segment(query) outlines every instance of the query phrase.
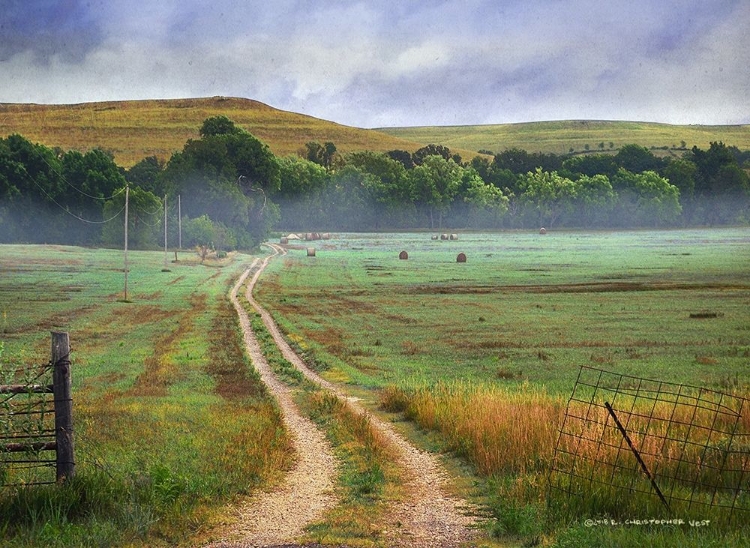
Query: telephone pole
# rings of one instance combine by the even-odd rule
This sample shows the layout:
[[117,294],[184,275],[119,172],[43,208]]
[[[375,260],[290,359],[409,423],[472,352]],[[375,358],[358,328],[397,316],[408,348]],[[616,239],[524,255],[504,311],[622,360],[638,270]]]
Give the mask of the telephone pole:
[[124,236],[124,266],[125,270],[124,279],[124,300],[128,301],[128,269],[129,271],[128,262],[128,224],[129,190],[129,185],[126,185],[125,198],[125,213]]
[[167,196],[165,193],[164,200],[164,269],[168,269],[168,259],[167,254],[168,250],[167,227]]

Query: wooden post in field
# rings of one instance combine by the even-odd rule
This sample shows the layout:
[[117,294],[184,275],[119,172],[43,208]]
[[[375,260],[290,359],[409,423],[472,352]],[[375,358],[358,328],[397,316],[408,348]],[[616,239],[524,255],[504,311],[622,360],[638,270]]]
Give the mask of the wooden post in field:
[[165,193],[164,200],[164,269],[166,270],[168,267],[168,247],[167,224],[167,196]]
[[52,332],[51,351],[53,370],[53,384],[55,416],[56,450],[56,476],[58,482],[64,482],[73,477],[75,473],[73,428],[71,383],[71,369],[69,339],[68,333],[62,332]]
[[128,246],[129,202],[129,185],[126,185],[125,200],[125,213],[124,236],[124,270],[125,268],[124,277],[124,301],[128,301],[128,272],[129,268],[128,263]]

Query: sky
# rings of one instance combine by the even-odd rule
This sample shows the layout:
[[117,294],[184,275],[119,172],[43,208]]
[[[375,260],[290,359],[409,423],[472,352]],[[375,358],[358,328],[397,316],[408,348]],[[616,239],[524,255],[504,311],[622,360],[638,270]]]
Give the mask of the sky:
[[678,124],[750,124],[750,0],[393,0],[354,2],[319,0],[0,0],[0,102],[68,104],[94,101],[228,96],[255,99],[275,107],[358,127],[489,124],[575,119],[648,121]]

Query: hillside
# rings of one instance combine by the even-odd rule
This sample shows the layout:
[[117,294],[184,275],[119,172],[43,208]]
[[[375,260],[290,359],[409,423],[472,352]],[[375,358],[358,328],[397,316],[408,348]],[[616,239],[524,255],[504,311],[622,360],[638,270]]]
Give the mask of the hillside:
[[601,150],[599,144],[604,142],[604,149],[617,148],[626,144],[637,144],[649,148],[662,149],[664,154],[681,154],[682,141],[688,149],[695,145],[706,149],[711,141],[720,141],[744,150],[750,150],[750,125],[724,126],[675,125],[640,122],[594,121],[556,121],[492,125],[426,127],[382,128],[377,130],[399,138],[422,143],[438,143],[453,148],[499,152],[506,149],[517,147],[532,152],[567,154],[571,148],[578,152],[586,150],[586,144],[591,151]]
[[362,150],[384,151],[398,149],[412,151],[428,143],[444,145],[469,160],[480,150],[500,151],[516,147],[533,152],[538,151],[562,154],[571,151],[600,150],[600,143],[608,150],[632,143],[655,149],[657,153],[680,155],[682,142],[689,148],[695,145],[706,149],[711,141],[719,141],[750,151],[750,126],[683,126],[638,122],[583,121],[540,122],[494,125],[360,129],[304,115],[276,109],[260,102],[238,98],[214,97],[195,99],[121,101],[68,105],[0,104],[0,138],[17,132],[32,141],[49,146],[83,151],[98,147],[112,152],[118,164],[128,168],[141,159],[152,155],[166,160],[189,139],[198,137],[198,130],[205,119],[212,116],[225,115],[266,143],[276,155],[296,154],[309,141],[333,141],[341,153]]
[[225,115],[267,144],[276,155],[294,154],[309,141],[333,141],[341,153],[366,149],[380,151],[399,149],[413,151],[423,145],[375,131],[350,127],[307,116],[276,109],[256,101],[236,98],[214,97],[199,99],[128,101],[77,104],[71,105],[0,104],[0,138],[17,132],[32,141],[53,147],[82,150],[99,147],[112,152],[118,164],[128,168],[141,159],[153,155],[167,160],[173,152],[180,150],[188,139],[198,137],[198,130],[205,119],[212,116]]

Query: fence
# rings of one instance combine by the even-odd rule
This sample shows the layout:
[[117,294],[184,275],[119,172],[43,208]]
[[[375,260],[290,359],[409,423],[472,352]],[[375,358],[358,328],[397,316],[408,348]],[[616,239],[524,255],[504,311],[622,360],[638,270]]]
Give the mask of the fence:
[[615,501],[620,511],[631,511],[638,506],[628,502],[634,499],[652,509],[659,507],[673,517],[678,512],[716,510],[731,520],[739,514],[750,518],[750,409],[745,398],[702,388],[617,374],[585,366],[580,369],[560,430],[549,480],[550,497],[561,494],[580,508],[584,499]]
[[[5,486],[50,483],[38,470],[56,466],[56,482],[63,482],[75,474],[69,338],[67,333],[52,332],[51,337],[51,361],[46,365],[34,367],[15,367],[6,372],[6,382],[11,379],[15,384],[0,385],[0,487]],[[47,458],[45,453],[53,450],[57,453],[55,459]]]

